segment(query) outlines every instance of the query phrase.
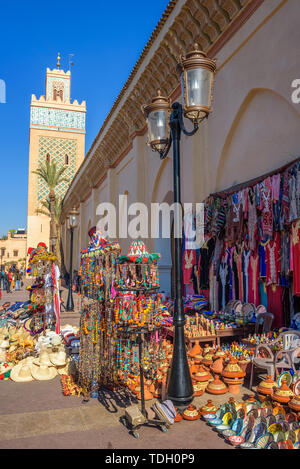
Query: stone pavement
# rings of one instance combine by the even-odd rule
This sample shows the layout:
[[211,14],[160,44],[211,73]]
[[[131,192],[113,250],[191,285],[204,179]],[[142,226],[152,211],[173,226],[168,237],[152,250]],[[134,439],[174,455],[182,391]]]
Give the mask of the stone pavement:
[[[35,448],[64,448],[68,449],[79,448],[97,449],[101,448],[124,449],[233,449],[201,420],[192,422],[184,421],[174,424],[165,434],[155,427],[142,427],[140,431],[140,439],[135,439],[119,421],[120,416],[124,414],[125,407],[139,402],[129,393],[101,390],[99,399],[91,399],[88,403],[83,403],[81,398],[73,396],[63,396],[60,379],[58,376],[50,381],[34,381],[26,383],[17,383],[10,380],[0,382],[0,448],[20,449]],[[206,393],[202,396],[194,399],[194,403],[197,408],[205,404],[210,397],[216,404],[228,401],[230,395],[220,396],[210,396]],[[8,300],[12,302],[24,300],[28,297],[24,287],[22,291],[3,295],[0,305]],[[79,314],[62,312],[62,325],[68,322],[74,325],[79,322]],[[246,388],[242,388],[242,395],[233,396],[238,400],[250,394]],[[63,289],[62,297],[66,303],[67,291]],[[151,406],[152,400],[146,406]]]

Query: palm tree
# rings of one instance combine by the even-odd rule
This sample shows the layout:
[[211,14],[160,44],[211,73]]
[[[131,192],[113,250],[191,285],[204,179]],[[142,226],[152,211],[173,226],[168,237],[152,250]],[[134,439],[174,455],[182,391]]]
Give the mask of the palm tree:
[[[48,196],[49,206],[43,207],[48,209],[50,215],[51,221],[51,228],[56,226],[55,214],[55,210],[56,198],[55,189],[60,183],[65,182],[69,182],[69,180],[63,175],[67,168],[67,166],[62,166],[58,169],[56,162],[52,160],[51,162],[47,160],[43,163],[41,163],[37,170],[31,171],[45,181],[49,188],[49,194]],[[54,247],[54,252],[57,249]],[[58,229],[54,231],[59,231]]]
[[[54,208],[54,221],[55,219],[57,237],[56,244],[56,250],[55,248],[58,264],[61,270],[62,259],[61,236],[59,226],[60,228],[60,218],[62,211],[62,201],[63,201],[61,197],[57,197],[56,199],[55,197]],[[50,212],[51,204],[50,199],[48,196],[45,200],[41,201],[41,206],[42,208],[37,209],[35,213],[45,215],[50,217]]]

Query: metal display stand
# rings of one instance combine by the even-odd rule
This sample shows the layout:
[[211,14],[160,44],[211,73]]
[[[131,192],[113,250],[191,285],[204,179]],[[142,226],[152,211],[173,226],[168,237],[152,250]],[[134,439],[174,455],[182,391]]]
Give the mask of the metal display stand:
[[156,420],[148,419],[146,413],[144,393],[144,372],[142,364],[144,337],[144,333],[154,332],[161,328],[159,327],[151,329],[144,327],[130,327],[126,326],[118,330],[119,335],[127,334],[131,335],[135,334],[137,337],[136,343],[138,346],[139,365],[140,375],[141,399],[141,412],[145,418],[145,421],[142,423],[134,426],[127,420],[125,415],[120,418],[121,423],[126,427],[135,438],[139,438],[138,430],[143,426],[147,426],[147,425],[159,427],[164,433],[167,432],[167,422],[162,420]]

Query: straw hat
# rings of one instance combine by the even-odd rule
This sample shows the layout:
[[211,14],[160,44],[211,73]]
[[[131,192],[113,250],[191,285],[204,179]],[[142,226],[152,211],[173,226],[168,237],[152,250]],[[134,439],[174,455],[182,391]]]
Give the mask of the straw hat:
[[20,362],[12,368],[10,375],[10,377],[13,381],[18,382],[28,382],[33,380],[32,374],[31,373],[31,369],[30,365],[26,363],[25,364],[23,360]]
[[51,361],[50,360],[48,352],[46,350],[42,350],[39,356],[40,357],[33,360],[33,364],[39,366],[44,366],[53,367],[53,365]]
[[58,366],[62,366],[66,365],[66,352],[62,350],[58,351],[59,352],[49,354],[49,358],[53,365]]
[[76,369],[74,361],[69,358],[67,358],[66,365],[64,366],[57,366],[57,368],[56,368],[59,375],[67,374],[65,375],[67,375],[76,373]]
[[50,380],[57,376],[57,371],[55,367],[51,366],[50,367],[46,365],[42,364],[40,366],[33,364],[32,364],[30,368],[33,378],[37,380]]

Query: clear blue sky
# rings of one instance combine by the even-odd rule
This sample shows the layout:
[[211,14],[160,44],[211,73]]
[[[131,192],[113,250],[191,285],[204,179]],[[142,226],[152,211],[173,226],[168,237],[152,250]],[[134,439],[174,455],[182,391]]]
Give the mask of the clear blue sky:
[[87,104],[86,148],[87,152],[106,116],[128,77],[140,54],[167,5],[169,0],[152,0],[152,2],[137,0],[126,2],[119,0],[105,2],[101,0],[89,1],[68,0],[44,4],[40,1],[3,1],[0,8],[1,14],[0,41],[0,78],[6,82],[6,104],[0,103],[0,158],[1,164],[0,237],[12,228],[26,227],[27,209],[28,167],[29,145],[29,118],[31,94],[38,96],[45,94],[45,80],[46,68],[55,68],[57,52],[61,53],[61,68],[68,70],[68,53],[74,53],[72,70],[71,97],[79,101],[86,100]]

